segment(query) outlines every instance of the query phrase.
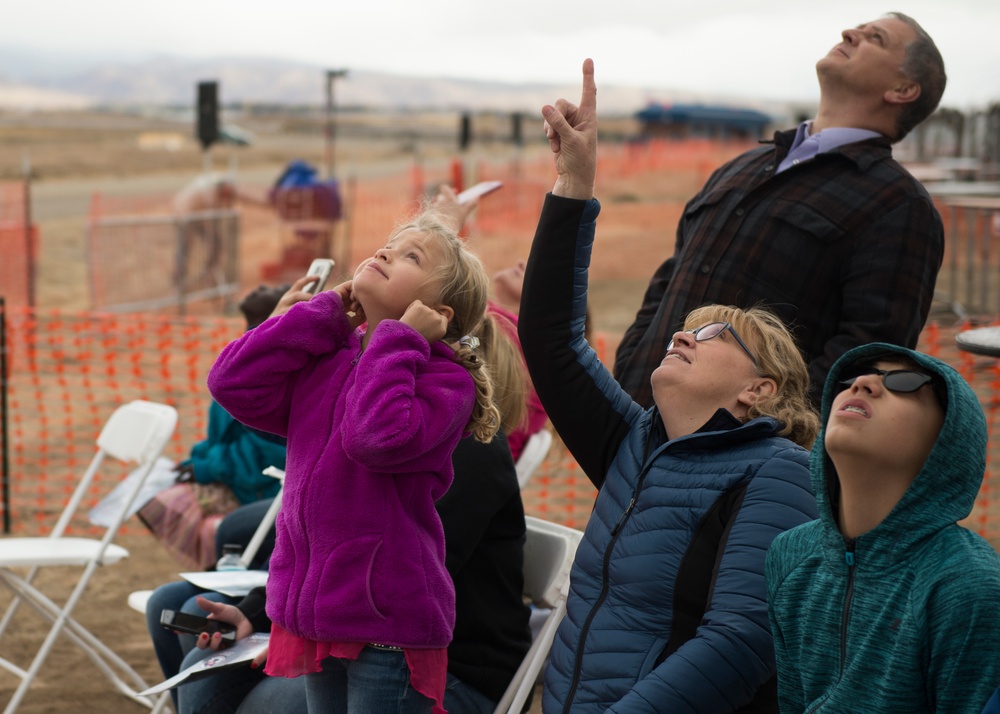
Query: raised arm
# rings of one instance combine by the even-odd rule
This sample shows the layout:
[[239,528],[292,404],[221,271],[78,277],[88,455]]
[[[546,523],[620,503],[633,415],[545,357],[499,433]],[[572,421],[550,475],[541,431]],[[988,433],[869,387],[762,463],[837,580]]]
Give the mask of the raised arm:
[[299,373],[311,361],[340,349],[351,336],[352,328],[340,296],[334,291],[328,291],[293,306],[284,316],[271,318],[226,346],[211,369],[208,378],[208,387],[214,399],[236,419],[247,425],[260,430],[286,436],[291,393]]
[[643,412],[617,385],[584,338],[587,292],[587,274],[599,205],[593,197],[596,161],[596,107],[592,60],[584,63],[583,96],[579,108],[562,100],[542,109],[559,176],[552,194],[546,197],[525,273],[518,330],[531,377],[543,405],[558,432],[590,479],[600,488],[620,443],[634,422]]

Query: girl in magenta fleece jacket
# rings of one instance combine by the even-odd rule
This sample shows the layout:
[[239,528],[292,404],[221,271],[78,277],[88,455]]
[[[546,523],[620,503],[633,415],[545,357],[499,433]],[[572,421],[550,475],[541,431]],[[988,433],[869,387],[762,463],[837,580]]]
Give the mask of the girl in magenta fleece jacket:
[[433,503],[447,491],[452,479],[452,450],[465,433],[488,442],[502,424],[492,398],[492,382],[483,358],[491,342],[501,342],[486,307],[490,281],[481,264],[433,214],[426,213],[394,231],[385,247],[360,265],[351,280],[297,304],[226,346],[211,370],[207,383],[214,398],[233,416],[248,426],[287,437],[286,481],[267,587],[267,613],[273,623],[266,673],[279,676],[305,675],[310,711],[375,711],[440,712],[446,677],[446,652],[454,623],[454,591],[444,561],[444,535]]

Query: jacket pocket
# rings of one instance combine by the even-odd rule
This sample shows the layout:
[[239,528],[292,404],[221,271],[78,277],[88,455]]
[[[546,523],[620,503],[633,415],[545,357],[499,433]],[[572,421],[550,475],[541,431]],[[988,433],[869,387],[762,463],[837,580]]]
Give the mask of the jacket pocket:
[[384,542],[381,535],[370,535],[355,538],[338,545],[327,559],[320,577],[320,585],[317,594],[317,615],[336,613],[337,619],[343,621],[370,621],[373,615],[381,621],[387,619],[377,605],[378,595],[372,585],[379,554]]

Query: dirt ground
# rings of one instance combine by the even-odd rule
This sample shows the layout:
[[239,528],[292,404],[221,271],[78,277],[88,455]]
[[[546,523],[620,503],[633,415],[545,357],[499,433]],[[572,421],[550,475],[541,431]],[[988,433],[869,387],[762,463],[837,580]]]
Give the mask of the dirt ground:
[[[161,129],[127,118],[101,126],[99,118],[66,116],[38,122],[38,126],[11,126],[12,120],[0,121],[0,147],[19,148],[33,156],[32,213],[40,231],[42,246],[39,265],[38,306],[74,310],[87,308],[85,251],[86,211],[93,191],[114,195],[171,193],[201,169],[200,156],[188,147],[183,155],[136,150],[134,143],[142,132]],[[126,607],[127,594],[175,579],[180,567],[150,535],[129,535],[117,539],[132,553],[129,559],[97,571],[75,616],[130,663],[150,685],[161,679],[142,615]],[[18,711],[28,714],[67,712],[144,711],[143,707],[118,694],[85,657],[64,637],[57,642],[38,681],[33,685]],[[264,135],[260,146],[215,153],[216,166],[238,160],[241,178],[264,185],[278,175],[287,161],[304,156],[317,163],[322,155],[321,137],[279,132]],[[609,197],[603,223],[610,257],[635,244],[639,227],[648,228],[648,219],[638,219],[636,212],[662,195],[689,190],[673,179],[660,186],[623,185],[605,187]],[[595,329],[616,336],[629,324],[641,297],[651,265],[644,263],[634,273],[611,266],[593,285]],[[338,162],[362,174],[400,170],[419,152],[429,161],[440,150],[439,141],[428,147],[416,147],[414,138],[338,144]],[[3,656],[26,668],[47,627],[37,613],[22,608],[0,647]],[[527,234],[506,245],[481,245],[488,263],[501,268],[511,256],[526,257],[531,235]],[[78,569],[48,569],[39,576],[38,585],[64,599],[69,593],[79,573]],[[19,680],[0,670],[0,705],[8,702]],[[671,228],[648,233],[644,238],[669,247]],[[256,286],[257,275],[247,270],[245,288]],[[6,180],[17,175],[8,167],[1,167]],[[10,595],[3,590],[0,606],[5,609]],[[538,146],[523,151],[539,153]],[[685,176],[680,183],[698,178]]]

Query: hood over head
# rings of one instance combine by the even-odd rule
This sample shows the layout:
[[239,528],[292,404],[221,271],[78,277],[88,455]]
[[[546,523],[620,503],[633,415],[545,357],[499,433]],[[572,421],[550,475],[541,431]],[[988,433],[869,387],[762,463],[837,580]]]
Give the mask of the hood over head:
[[851,349],[834,363],[824,385],[821,410],[821,429],[811,453],[810,469],[821,520],[839,536],[836,515],[836,504],[839,497],[839,483],[832,463],[825,450],[825,434],[833,400],[843,390],[839,383],[842,374],[857,362],[868,363],[895,356],[908,359],[940,379],[948,400],[944,406],[944,419],[936,441],[924,465],[904,495],[880,525],[859,538],[877,537],[879,533],[891,533],[895,549],[917,542],[946,526],[966,518],[971,512],[984,477],[987,445],[987,425],[979,399],[968,383],[950,366],[938,359],[916,351],[884,343],[874,343]]

